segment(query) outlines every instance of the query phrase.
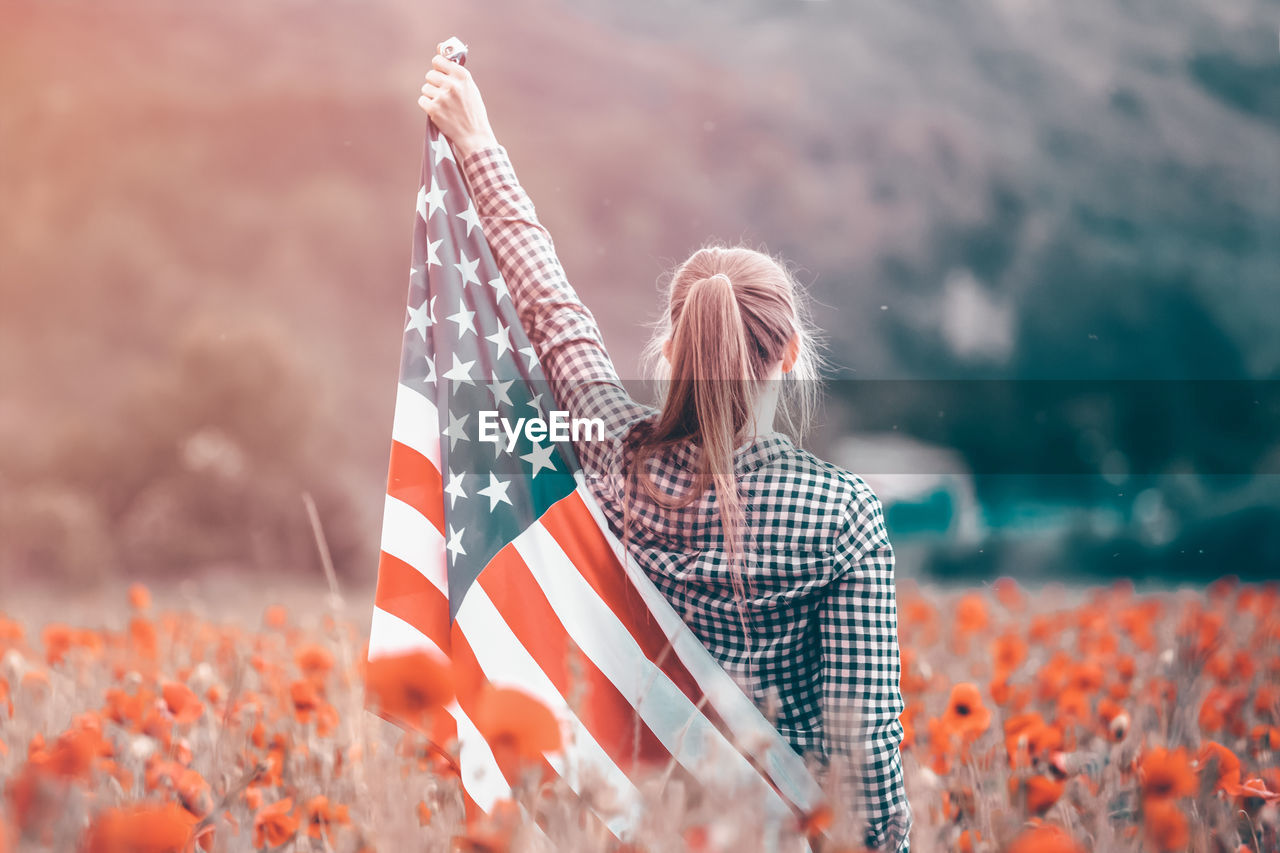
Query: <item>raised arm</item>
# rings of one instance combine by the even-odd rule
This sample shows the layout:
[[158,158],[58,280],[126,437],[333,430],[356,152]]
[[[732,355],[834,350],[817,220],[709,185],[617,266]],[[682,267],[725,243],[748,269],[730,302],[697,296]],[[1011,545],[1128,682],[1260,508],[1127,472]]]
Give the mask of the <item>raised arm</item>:
[[854,497],[844,517],[837,556],[837,577],[832,581],[818,609],[822,651],[822,668],[825,730],[830,754],[851,758],[858,772],[849,780],[857,806],[869,823],[865,843],[870,849],[907,853],[912,814],[905,793],[899,747],[904,733],[899,717],[905,706],[900,692],[900,667],[893,549],[887,538],[881,503],[872,491],[864,486]]
[[[534,205],[518,180],[506,151],[493,134],[477,87],[467,69],[436,55],[419,103],[454,146],[484,231],[526,333],[543,368],[555,406],[575,418],[598,418],[604,423],[606,439],[618,439],[634,420],[650,410],[629,397],[605,348],[597,322],[571,286],[558,259],[551,236],[538,219]],[[589,473],[602,470],[605,451],[615,443],[584,440],[574,443],[581,464]]]

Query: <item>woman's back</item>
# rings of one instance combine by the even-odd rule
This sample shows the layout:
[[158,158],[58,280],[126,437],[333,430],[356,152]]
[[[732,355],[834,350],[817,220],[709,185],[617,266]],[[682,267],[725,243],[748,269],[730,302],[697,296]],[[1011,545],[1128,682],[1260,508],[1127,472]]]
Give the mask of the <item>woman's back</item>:
[[[661,507],[633,491],[627,504],[622,444],[597,460],[605,467],[588,475],[587,482],[616,535],[621,535],[624,511],[631,510],[628,552],[722,665],[767,712],[796,752],[828,753],[823,723],[823,642],[819,612],[832,588],[864,552],[882,561],[880,580],[892,584],[892,555],[874,494],[863,479],[796,446],[786,435],[772,432],[736,449],[733,469],[746,513],[741,567],[746,596],[737,592],[726,569],[725,542],[713,486],[684,507]],[[685,495],[696,482],[699,448],[687,440],[648,460],[647,475],[663,493]],[[896,612],[870,607],[860,618],[896,623]]]

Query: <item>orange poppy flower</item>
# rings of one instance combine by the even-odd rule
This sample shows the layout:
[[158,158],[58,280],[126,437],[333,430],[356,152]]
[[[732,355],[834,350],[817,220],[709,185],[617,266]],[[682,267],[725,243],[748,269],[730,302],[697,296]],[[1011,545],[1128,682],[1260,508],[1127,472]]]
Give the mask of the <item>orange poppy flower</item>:
[[172,681],[167,681],[162,684],[162,694],[166,707],[179,725],[191,723],[200,718],[204,712],[204,707],[199,697],[186,685],[180,682]]
[[1027,766],[1030,761],[1048,756],[1051,752],[1061,749],[1063,744],[1062,731],[1056,726],[1048,725],[1039,713],[1033,711],[1017,714],[1006,719],[1004,726],[1006,747],[1011,767]]
[[149,609],[152,603],[152,597],[148,588],[144,585],[140,583],[133,583],[128,590],[128,596],[131,607],[136,611],[143,612]]
[[299,819],[291,813],[293,806],[293,799],[288,797],[260,809],[254,819],[254,847],[278,847],[292,838],[299,828]]
[[46,660],[48,664],[55,665],[61,662],[74,643],[74,631],[70,626],[59,623],[50,623],[43,628],[42,637],[46,652]]
[[1160,851],[1180,851],[1189,843],[1189,830],[1187,818],[1171,799],[1152,799],[1143,803],[1143,821],[1145,830],[1148,836]]
[[1253,710],[1258,716],[1275,721],[1280,721],[1280,686],[1273,684],[1261,684],[1254,695]]
[[989,620],[986,600],[981,593],[973,592],[962,595],[956,605],[955,615],[956,621],[956,630],[962,635],[980,632],[987,627]]
[[320,838],[323,834],[332,842],[334,825],[348,825],[350,821],[347,805],[332,805],[326,796],[321,795],[312,798],[307,802],[304,809],[306,817],[307,833],[310,838]]
[[373,704],[387,714],[411,724],[421,724],[424,716],[437,710],[454,698],[454,684],[449,667],[424,651],[414,651],[395,655],[380,656],[369,661],[366,666],[365,687]]
[[1092,708],[1088,693],[1073,687],[1069,687],[1058,694],[1057,703],[1057,717],[1065,725],[1088,721],[1092,716]]
[[1204,741],[1197,754],[1196,763],[1197,771],[1203,769],[1211,762],[1216,762],[1216,773],[1215,790],[1227,791],[1233,786],[1239,783],[1241,771],[1239,758],[1229,749],[1216,741]]
[[194,850],[195,840],[192,833],[197,819],[175,802],[153,805],[137,805],[121,809],[108,809],[95,818],[86,835],[84,847],[85,853],[189,853]]
[[1011,673],[1018,668],[1027,656],[1027,644],[1016,632],[1008,631],[995,639],[991,644],[991,653],[997,672],[1007,674]]
[[1027,778],[1024,783],[1025,787],[1027,810],[1033,814],[1041,815],[1054,805],[1062,795],[1065,789],[1065,780],[1056,779],[1043,775],[1036,775]]
[[1025,596],[1020,586],[1014,578],[1007,576],[1000,576],[992,584],[997,600],[1011,612],[1018,612],[1022,610],[1026,602]]
[[1272,803],[1280,801],[1280,793],[1270,787],[1264,778],[1251,778],[1240,784],[1233,784],[1228,789],[1228,793],[1235,797],[1242,799],[1254,799]]
[[277,629],[282,629],[287,625],[288,619],[288,612],[286,608],[281,605],[270,605],[264,610],[263,621],[268,628]]
[[1196,777],[1185,748],[1181,747],[1175,750],[1156,748],[1149,750],[1140,757],[1140,777],[1144,799],[1168,799],[1192,795],[1196,789]]
[[972,740],[987,730],[990,726],[991,712],[983,705],[980,691],[976,684],[969,682],[961,682],[952,687],[947,709],[942,718],[945,725],[952,731],[957,733],[966,741]]
[[334,659],[332,653],[323,646],[316,644],[309,644],[299,649],[295,656],[296,662],[301,672],[309,679],[322,683],[327,677],[334,665]]
[[148,661],[155,661],[158,657],[158,637],[154,623],[149,619],[142,617],[136,617],[130,621],[129,630],[130,643],[136,655]]
[[1253,742],[1257,750],[1275,751],[1280,750],[1280,726],[1275,726],[1259,724],[1254,726],[1250,733],[1250,737]]
[[522,763],[540,759],[544,752],[558,750],[562,744],[559,723],[550,709],[533,697],[521,690],[509,688],[496,688],[486,683],[477,697],[473,720],[476,727],[492,747],[499,764],[507,772]]
[[318,708],[322,701],[314,683],[308,680],[297,680],[290,685],[290,694],[297,718],[303,722],[309,721],[314,711]]
[[1065,830],[1053,825],[1044,825],[1023,831],[1008,848],[1007,853],[1085,853],[1084,848],[1075,841]]
[[213,809],[213,796],[209,784],[198,772],[176,761],[153,757],[147,764],[145,775],[146,790],[153,791],[162,785],[167,785],[176,792],[182,805],[196,817],[203,818]]

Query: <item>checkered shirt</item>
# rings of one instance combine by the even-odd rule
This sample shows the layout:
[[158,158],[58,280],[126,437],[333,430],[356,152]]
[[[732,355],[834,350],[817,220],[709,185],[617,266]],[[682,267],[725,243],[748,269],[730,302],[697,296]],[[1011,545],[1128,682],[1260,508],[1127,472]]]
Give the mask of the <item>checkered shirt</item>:
[[[823,763],[840,750],[859,768],[848,793],[868,822],[868,847],[907,852],[912,814],[905,795],[899,745],[903,736],[893,550],[888,540],[880,501],[863,479],[796,447],[786,436],[775,431],[737,449],[734,463],[746,517],[742,568],[748,596],[742,609],[724,569],[724,544],[713,487],[685,508],[670,510],[633,497],[628,551],[724,668],[750,692],[797,753],[814,753]],[[547,230],[543,227],[502,146],[494,145],[467,153],[460,163],[487,238],[559,409],[574,417],[601,418],[606,426],[606,439],[573,443],[588,483],[615,534],[621,536],[624,487],[621,439],[632,425],[658,411],[633,400],[622,385],[594,319],[567,280]],[[651,479],[665,494],[684,494],[695,479],[697,449],[687,442],[648,464]]]

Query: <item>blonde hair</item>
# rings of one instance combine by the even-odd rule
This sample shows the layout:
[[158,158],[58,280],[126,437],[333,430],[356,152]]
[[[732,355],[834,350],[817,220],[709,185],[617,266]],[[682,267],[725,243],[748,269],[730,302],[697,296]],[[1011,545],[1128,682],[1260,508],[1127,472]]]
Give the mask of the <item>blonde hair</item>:
[[[628,495],[642,492],[663,507],[678,508],[696,501],[711,484],[715,487],[731,580],[738,599],[746,598],[739,563],[744,548],[742,528],[745,515],[735,478],[734,456],[753,417],[755,401],[793,336],[799,338],[798,356],[790,372],[784,373],[777,411],[797,437],[808,431],[818,401],[819,341],[811,323],[803,293],[782,261],[750,247],[709,244],[699,249],[675,270],[666,292],[666,307],[643,354],[646,365],[660,383],[662,407],[657,419],[638,422],[625,437]],[[686,495],[674,497],[657,488],[644,472],[647,461],[657,453],[687,439],[701,447],[695,483]],[[627,543],[630,514],[624,507],[623,542]],[[669,360],[663,357],[663,347],[669,342]]]

